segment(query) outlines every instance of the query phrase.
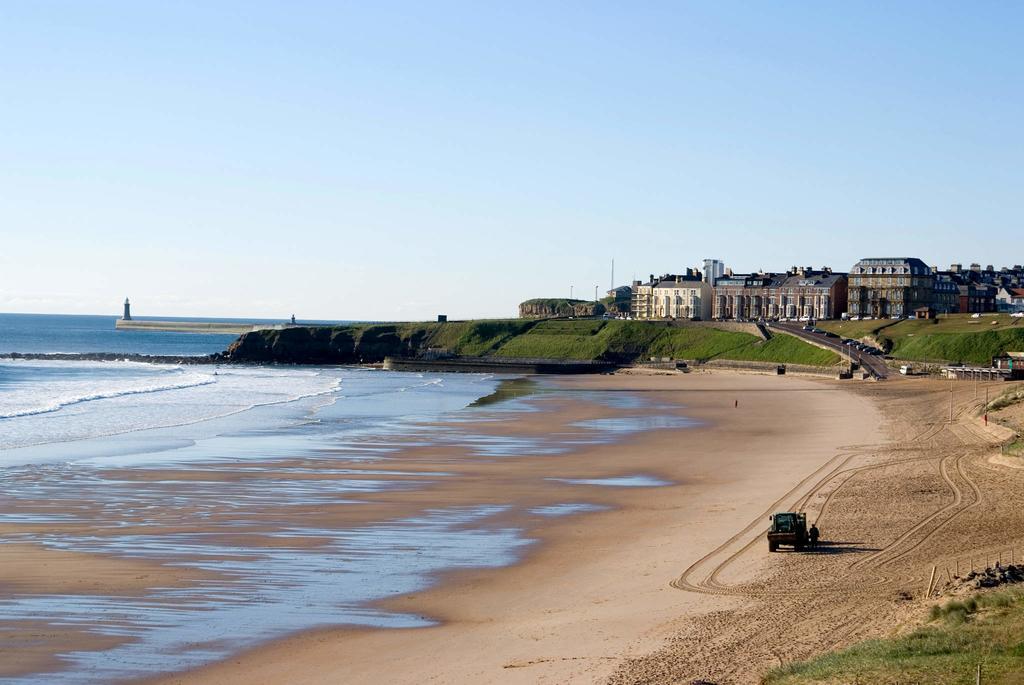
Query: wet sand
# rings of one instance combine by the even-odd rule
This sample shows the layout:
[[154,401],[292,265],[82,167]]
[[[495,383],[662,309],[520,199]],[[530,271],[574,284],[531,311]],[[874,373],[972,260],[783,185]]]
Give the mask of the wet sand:
[[[561,518],[525,515],[521,505],[499,523],[522,527],[536,541],[514,567],[446,572],[432,588],[384,601],[384,607],[435,619],[438,626],[408,629],[332,629],[308,631],[255,648],[217,664],[157,680],[163,683],[454,683],[551,683],[603,681],[638,658],[662,648],[667,640],[699,618],[740,607],[749,600],[732,596],[679,591],[669,584],[680,572],[771,511],[792,508],[840,455],[842,445],[878,442],[881,417],[871,401],[836,383],[755,375],[694,374],[661,376],[604,376],[559,379],[558,385],[583,397],[597,390],[637,394],[660,405],[656,413],[697,419],[698,426],[642,431],[610,444],[582,445],[566,454],[463,462],[458,454],[433,448],[409,449],[401,463],[406,470],[450,468],[460,475],[434,488],[378,498],[369,516],[398,516],[427,506],[511,502],[532,507],[580,501],[608,509]],[[474,430],[536,435],[557,434],[573,422],[644,413],[593,407],[562,398],[538,402],[543,411],[518,415],[513,426],[480,424]],[[641,488],[574,485],[550,479],[599,479],[640,474],[670,482],[668,487]],[[765,550],[728,570],[731,583],[758,576],[772,560]],[[348,514],[318,522],[322,525],[352,524]]]

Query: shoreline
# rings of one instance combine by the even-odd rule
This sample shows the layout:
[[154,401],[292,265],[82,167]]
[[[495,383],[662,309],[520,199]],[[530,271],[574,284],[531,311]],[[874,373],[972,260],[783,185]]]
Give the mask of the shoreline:
[[51,361],[90,361],[113,362],[129,361],[142,363],[161,364],[198,365],[213,364],[226,364],[227,360],[219,353],[200,355],[155,355],[136,353],[90,352],[66,353],[29,353],[9,352],[0,354],[0,360]]
[[[736,606],[737,600],[680,592],[669,585],[670,579],[786,494],[805,477],[834,458],[840,446],[871,434],[878,420],[874,408],[834,383],[736,374],[694,374],[683,376],[628,375],[553,379],[561,388],[623,390],[674,403],[685,397],[685,413],[703,424],[677,431],[653,431],[608,446],[584,449],[595,471],[642,471],[674,482],[667,487],[595,493],[582,498],[591,502],[597,495],[614,508],[548,521],[528,534],[537,541],[516,565],[495,570],[466,570],[445,574],[432,588],[384,601],[382,606],[439,619],[441,624],[428,628],[382,630],[339,628],[303,632],[266,643],[216,664],[180,674],[144,680],[158,683],[271,682],[300,679],[304,682],[588,682],[609,677],[622,662],[657,649],[682,620]],[[777,425],[796,410],[811,417],[797,445]],[[744,446],[758,441],[760,459],[745,453]],[[676,455],[681,443],[692,446],[683,460]],[[622,465],[622,447],[630,449],[635,456]],[[756,574],[765,558],[743,572]],[[736,395],[742,397],[741,411],[732,405]]]

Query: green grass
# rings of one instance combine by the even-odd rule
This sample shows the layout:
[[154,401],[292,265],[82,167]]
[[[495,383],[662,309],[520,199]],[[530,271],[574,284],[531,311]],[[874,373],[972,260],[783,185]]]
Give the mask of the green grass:
[[368,324],[260,331],[243,337],[247,342],[246,353],[260,359],[271,358],[288,361],[317,360],[378,361],[390,356],[413,357],[433,349],[461,356],[499,356],[503,357],[592,360],[626,363],[654,357],[694,360],[726,359],[823,366],[838,364],[838,356],[786,335],[780,335],[767,342],[752,334],[715,328],[705,324],[675,326],[662,322],[625,321],[610,319],[580,319],[558,320],[515,319],[474,321]]
[[844,337],[859,338],[873,336],[896,358],[924,362],[960,362],[988,366],[992,357],[1010,351],[1024,350],[1024,322],[1004,314],[982,316],[976,319],[967,314],[954,314],[928,320],[908,320],[895,322],[883,320],[870,321],[822,322],[818,326]]
[[611,320],[576,320],[572,321],[544,321],[502,344],[495,353],[499,356],[525,358],[595,359],[622,362],[653,357],[699,360],[724,359],[827,366],[840,362],[836,355],[789,336],[780,335],[767,342],[752,334],[718,329],[708,326],[669,326],[661,323]]
[[524,332],[533,326],[533,322],[522,320],[485,320],[434,324],[430,335],[426,342],[427,347],[450,349],[455,354],[470,356],[479,356],[491,353],[508,340]]
[[735,359],[773,362],[782,360],[790,363],[817,366],[826,366],[838,363],[840,359],[835,353],[810,345],[792,336],[786,335],[775,335],[772,339],[760,345],[747,346],[724,358]]
[[977,333],[951,333],[917,334],[894,339],[891,353],[898,358],[920,361],[943,361],[960,362],[988,366],[992,357],[1010,351],[1024,350],[1024,329],[1019,328],[1011,330],[989,330]]
[[432,322],[381,324],[357,324],[332,328],[333,334],[337,336],[351,336],[365,349],[377,347],[385,350],[390,354],[403,349],[407,351],[424,350],[431,348],[444,349],[454,354],[469,356],[480,356],[490,354],[508,340],[524,332],[534,325],[533,321],[515,319],[511,320],[483,320],[441,323]]
[[774,669],[765,675],[762,682],[766,685],[798,685],[852,683],[876,684],[923,683],[973,684],[976,665],[982,663],[983,682],[987,685],[1024,684],[1024,591],[1014,590],[984,594],[965,600],[955,600],[933,608],[927,624],[902,637],[864,642],[842,651],[831,653],[809,661],[791,664]]

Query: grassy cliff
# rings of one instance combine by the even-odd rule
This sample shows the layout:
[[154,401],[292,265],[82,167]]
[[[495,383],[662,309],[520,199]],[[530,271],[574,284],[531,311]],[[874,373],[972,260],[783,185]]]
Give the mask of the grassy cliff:
[[672,326],[662,323],[595,319],[539,321],[523,320],[492,320],[440,323],[412,323],[290,328],[278,331],[259,331],[243,335],[228,351],[230,358],[242,361],[274,361],[290,363],[352,363],[381,361],[385,356],[414,357],[432,349],[460,356],[482,356],[610,361],[624,363],[655,357],[708,360],[713,359],[748,360],[826,366],[839,362],[837,355],[782,334],[767,342],[750,333],[715,328],[711,325]]
[[582,321],[550,321],[542,322],[500,346],[495,354],[510,357],[592,359],[625,362],[652,357],[705,360],[715,359],[750,360],[814,365],[829,365],[839,362],[838,357],[830,352],[814,347],[790,336],[778,336],[767,342],[753,334],[718,329],[710,326],[671,326],[650,322],[609,320],[586,320]]
[[1004,315],[985,315],[975,319],[965,314],[943,316],[931,320],[819,322],[819,327],[851,338],[874,337],[895,357],[908,360],[931,362],[961,362],[988,366],[992,357],[1005,352],[1024,350],[1024,321]]

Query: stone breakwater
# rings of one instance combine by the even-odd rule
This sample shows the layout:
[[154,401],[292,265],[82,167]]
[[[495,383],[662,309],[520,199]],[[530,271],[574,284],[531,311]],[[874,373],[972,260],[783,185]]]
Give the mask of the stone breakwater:
[[239,335],[249,332],[267,329],[284,329],[288,324],[266,324],[239,322],[200,321],[148,320],[130,320],[120,319],[115,322],[115,329],[122,330],[160,331],[217,334],[232,334]]

